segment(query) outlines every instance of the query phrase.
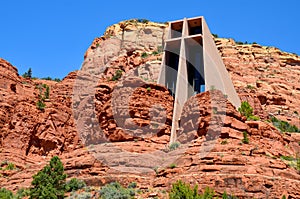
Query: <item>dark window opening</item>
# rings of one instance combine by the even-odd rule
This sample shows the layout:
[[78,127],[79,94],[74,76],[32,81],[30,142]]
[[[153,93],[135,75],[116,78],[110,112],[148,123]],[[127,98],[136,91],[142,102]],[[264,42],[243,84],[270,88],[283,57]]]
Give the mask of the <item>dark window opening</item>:
[[188,25],[189,35],[193,35],[202,34],[202,20],[200,19],[193,19],[188,21]]
[[176,23],[172,23],[171,26],[171,38],[177,38],[182,36],[183,26],[183,22],[174,22]]
[[173,52],[166,51],[166,85],[168,89],[174,98],[175,96],[176,89],[177,77],[179,61],[179,54],[177,54]]
[[202,27],[191,27],[190,30],[190,35],[202,34]]
[[175,97],[176,87],[177,82],[177,78],[179,63],[180,52],[181,44],[181,39],[177,39],[177,40],[170,41],[166,43],[165,54],[165,71],[166,69],[165,76],[165,80],[166,86],[170,92],[173,97]]
[[188,80],[189,85],[191,86],[193,90],[188,91],[190,96],[191,96],[205,91],[205,87],[204,68],[204,61],[203,54],[202,39],[201,37],[192,39],[187,39],[186,46],[187,57],[186,64],[187,64]]
[[205,91],[205,81],[203,77],[203,75],[201,75],[201,71],[199,71],[198,67],[195,66],[189,62],[187,62],[188,72],[188,78],[189,86],[190,84],[193,88],[194,93],[192,94],[197,94]]

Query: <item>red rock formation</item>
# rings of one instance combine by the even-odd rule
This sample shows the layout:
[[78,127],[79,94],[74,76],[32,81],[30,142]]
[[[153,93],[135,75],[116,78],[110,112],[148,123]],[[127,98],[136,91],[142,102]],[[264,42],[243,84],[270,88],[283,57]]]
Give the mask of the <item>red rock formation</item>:
[[[216,39],[216,42],[242,101],[247,100],[254,108],[254,114],[261,116],[262,121],[246,121],[224,97],[221,92],[206,92],[193,97],[186,102],[181,119],[181,127],[178,131],[177,138],[183,144],[176,150],[170,152],[168,145],[173,103],[173,99],[164,87],[137,79],[126,79],[124,75],[141,65],[143,70],[132,72],[138,76],[145,74],[154,79],[156,71],[147,64],[157,61],[155,68],[160,66],[160,55],[152,55],[146,58],[141,58],[142,51],[150,54],[157,49],[164,36],[161,32],[164,25],[137,25],[131,24],[124,29],[128,37],[135,38],[129,33],[135,30],[140,38],[148,38],[146,43],[128,44],[107,36],[96,40],[86,54],[83,68],[90,72],[100,65],[104,72],[93,88],[91,101],[93,105],[87,104],[78,111],[92,107],[103,135],[97,137],[100,132],[78,132],[77,116],[91,117],[91,115],[76,115],[74,109],[83,99],[85,93],[72,100],[75,81],[79,78],[90,80],[92,74],[78,75],[79,72],[72,72],[60,83],[50,81],[26,79],[19,76],[16,68],[4,60],[0,58],[0,162],[7,161],[0,166],[5,167],[8,161],[14,163],[18,169],[12,171],[0,170],[0,186],[13,190],[30,185],[32,175],[42,168],[53,155],[60,155],[69,176],[82,178],[90,185],[101,185],[116,180],[126,184],[135,181],[141,189],[150,187],[156,190],[169,189],[172,182],[181,179],[192,184],[198,183],[200,187],[211,186],[220,195],[224,190],[241,198],[279,198],[284,194],[292,198],[300,198],[300,176],[293,166],[294,162],[282,160],[281,156],[295,157],[300,150],[300,134],[287,133],[282,134],[269,123],[263,122],[269,113],[276,115],[283,119],[299,125],[299,57],[282,52],[275,48],[268,48],[257,45],[236,45],[232,40]],[[45,101],[46,107],[44,111],[37,109],[36,103],[39,99],[41,83],[50,86],[50,99]],[[109,34],[118,37],[123,33],[118,25],[108,29]],[[120,81],[110,81],[118,69],[124,72]],[[242,144],[243,132],[248,132],[249,144]],[[98,148],[97,142],[101,137],[107,144]],[[83,142],[85,135],[92,135],[91,142]],[[286,72],[292,77],[286,82]],[[170,168],[170,163],[175,163],[176,168]],[[137,51],[131,50],[137,46]],[[138,89],[133,85],[140,85]],[[119,49],[123,44],[123,50]],[[84,143],[90,144],[84,147]]]
[[165,87],[151,83],[147,83],[137,78],[132,78],[121,82],[121,85],[116,85],[112,86],[108,84],[103,84],[99,85],[96,94],[96,109],[98,113],[99,122],[105,136],[111,141],[127,141],[137,139],[143,140],[146,139],[150,139],[158,136],[157,140],[159,141],[159,137],[166,135],[169,136],[172,117],[172,109],[173,99]]
[[[283,52],[276,48],[263,46],[256,44],[238,45],[231,39],[218,39],[215,40],[226,67],[230,74],[235,87],[243,100],[247,100],[247,95],[251,96],[250,102],[255,108],[255,112],[262,117],[265,118],[265,113],[274,115],[282,119],[300,127],[299,112],[299,101],[300,93],[298,88],[299,84],[300,75],[299,71],[300,67],[300,57],[294,54]],[[262,106],[257,103],[257,98]],[[265,110],[263,114],[261,110]],[[288,73],[289,78],[286,77]]]

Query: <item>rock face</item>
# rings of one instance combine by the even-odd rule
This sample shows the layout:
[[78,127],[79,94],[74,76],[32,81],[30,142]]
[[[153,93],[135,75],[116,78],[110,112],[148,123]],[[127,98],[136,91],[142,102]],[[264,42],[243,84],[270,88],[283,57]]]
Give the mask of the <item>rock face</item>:
[[[264,111],[300,127],[299,116],[299,101],[300,93],[299,89],[300,71],[300,57],[297,55],[280,51],[279,48],[262,46],[257,44],[238,45],[231,39],[216,39],[216,44],[223,58],[224,63],[232,78],[235,87],[243,100],[248,94],[254,99],[258,99]],[[260,115],[264,115],[261,112]],[[256,103],[255,108],[258,103]]]
[[[295,147],[289,144],[297,142],[297,140],[289,141],[292,137],[289,135],[284,135],[277,131],[272,125],[259,121],[246,122],[230,103],[224,99],[223,94],[215,91],[210,93],[206,92],[195,96],[186,102],[185,109],[184,119],[189,118],[186,123],[183,127],[182,135],[186,132],[191,133],[190,126],[200,126],[193,136],[197,137],[194,141],[190,141],[185,152],[176,162],[178,170],[167,169],[162,171],[157,176],[163,175],[173,179],[184,179],[193,184],[197,183],[203,188],[206,186],[214,187],[219,194],[225,190],[230,193],[242,198],[264,198],[269,197],[280,198],[283,193],[287,193],[293,198],[299,197],[299,189],[295,185],[299,185],[299,172],[288,166],[278,157],[283,155],[286,156],[292,156],[299,150],[299,146]],[[243,132],[247,132],[249,139],[249,144],[244,144],[241,142],[243,138]],[[200,115],[193,121],[188,117],[186,113]],[[222,116],[224,116],[224,125],[219,126]],[[216,106],[225,103],[224,109]],[[160,183],[168,186],[167,181],[164,184],[161,178]],[[221,132],[217,133],[217,128],[221,128]],[[178,150],[185,147],[183,144]],[[201,155],[206,152],[205,156]]]
[[248,128],[246,124],[244,124],[245,120],[241,121],[241,115],[235,111],[231,111],[235,109],[231,103],[227,103],[227,100],[221,92],[217,91],[212,91],[210,92],[206,92],[202,95],[198,95],[191,98],[184,105],[180,123],[181,123],[181,128],[178,132],[177,136],[180,143],[188,143],[202,136],[208,136],[207,139],[214,140],[221,136],[228,135],[226,134],[221,134],[223,127],[228,127],[228,125],[233,124],[233,126],[229,126],[241,131],[246,131]]
[[147,83],[137,78],[136,78],[123,81],[119,84],[113,87],[110,87],[106,84],[99,85],[99,88],[96,93],[96,108],[100,125],[109,141],[125,141],[137,139],[150,139],[156,137],[159,142],[160,137],[165,135],[170,136],[171,123],[172,119],[172,111],[173,99],[166,88],[160,86],[152,83]]
[[[3,109],[1,111],[7,115],[2,119],[4,125],[2,125],[2,146],[7,149],[12,147],[20,150],[21,154],[25,155],[32,154],[43,156],[51,155],[60,153],[62,151],[72,151],[78,147],[78,139],[74,139],[77,133],[74,129],[74,124],[71,115],[70,102],[71,92],[67,90],[63,91],[60,87],[60,83],[55,84],[54,82],[38,80],[34,81],[17,76],[17,72],[15,72],[16,80],[16,85],[11,92],[11,86],[7,89],[3,89],[2,92],[3,101],[1,102]],[[45,101],[47,109],[43,110],[38,110],[36,104],[41,93],[43,96],[42,84],[48,84],[51,88],[51,99]],[[7,83],[5,77],[2,81]]]
[[117,39],[121,41],[120,47],[126,49],[127,51],[134,50],[145,52],[151,52],[155,50],[160,46],[164,46],[164,41],[166,37],[167,31],[166,32],[167,24],[160,23],[144,22],[140,22],[137,20],[127,20],[111,26],[107,28],[103,36],[95,39],[90,47],[87,51],[85,56],[88,57],[90,53],[93,53],[93,49],[96,49],[104,41],[110,39]]
[[[259,115],[262,121],[247,121],[236,110],[223,94],[217,91],[212,91],[199,94],[191,98],[185,103],[180,121],[181,125],[177,132],[177,140],[182,142],[178,149],[169,149],[170,128],[172,118],[173,98],[165,87],[155,84],[161,62],[161,50],[166,33],[166,24],[143,23],[132,20],[119,23],[108,28],[103,37],[97,38],[86,52],[82,70],[71,73],[59,83],[51,81],[26,79],[19,76],[16,68],[4,60],[0,58],[0,157],[1,167],[5,168],[9,162],[16,164],[16,170],[0,170],[0,186],[13,190],[30,186],[31,176],[44,166],[54,154],[60,156],[70,177],[82,178],[90,185],[100,186],[108,182],[119,181],[126,185],[135,180],[141,189],[150,187],[156,190],[165,190],[170,188],[172,183],[179,179],[193,184],[198,183],[201,189],[207,186],[213,187],[219,195],[225,191],[241,198],[280,198],[284,194],[289,198],[300,198],[300,174],[295,168],[295,161],[286,161],[284,157],[295,157],[300,151],[300,135],[292,133],[281,133],[274,127],[265,121],[270,114],[299,126],[299,76],[300,58],[295,55],[282,52],[272,47],[264,47],[256,44],[246,45],[238,45],[231,39],[214,39],[242,101],[248,101],[254,108],[254,114]],[[44,101],[46,108],[40,111],[36,104],[45,93],[44,84],[50,86],[50,97]],[[250,143],[242,143],[246,133]],[[287,73],[290,78],[286,81]]]

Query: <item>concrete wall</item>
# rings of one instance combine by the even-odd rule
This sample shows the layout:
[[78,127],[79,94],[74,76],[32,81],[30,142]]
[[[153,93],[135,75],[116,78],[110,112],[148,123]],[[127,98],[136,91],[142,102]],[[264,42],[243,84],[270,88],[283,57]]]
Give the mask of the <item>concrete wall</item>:
[[[192,45],[187,43],[191,41],[193,46],[199,47],[199,51],[202,52],[202,59],[200,72],[204,77],[206,90],[213,88],[220,90],[225,94],[235,107],[239,107],[241,103],[239,98],[235,90],[229,75],[218,51],[208,27],[203,17],[197,17],[195,18],[185,19],[172,22],[169,25],[169,31],[165,46],[162,65],[158,80],[158,83],[167,86],[167,82],[176,80],[176,86],[174,108],[170,141],[172,144],[176,139],[176,132],[179,127],[178,124],[181,114],[183,105],[190,97],[194,95],[193,88],[188,82],[187,55],[188,51],[186,47]],[[167,66],[167,51],[179,53],[178,71],[170,71],[169,66]],[[174,42],[180,42],[180,49],[179,51],[172,47]],[[196,65],[190,60],[188,60],[191,64]],[[200,24],[201,28],[197,28]],[[176,32],[178,29],[180,33]]]
[[204,58],[206,90],[208,90],[212,87],[221,91],[228,96],[228,100],[236,107],[240,107],[241,103],[231,80],[228,72],[218,51],[212,36],[206,23],[203,17],[203,30],[204,52]]

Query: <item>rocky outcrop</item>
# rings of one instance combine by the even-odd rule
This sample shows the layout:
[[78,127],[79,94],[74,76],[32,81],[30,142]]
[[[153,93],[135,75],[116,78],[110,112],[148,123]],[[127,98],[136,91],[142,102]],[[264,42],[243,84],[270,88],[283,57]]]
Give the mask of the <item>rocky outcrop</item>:
[[[15,148],[19,150],[22,155],[34,154],[42,156],[58,154],[64,151],[74,150],[78,145],[78,139],[75,138],[77,133],[74,128],[74,124],[72,120],[72,111],[70,108],[70,97],[71,92],[65,91],[63,96],[58,93],[62,91],[59,85],[64,83],[56,83],[36,80],[36,81],[28,80],[18,77],[18,81],[22,81],[22,83],[16,86],[16,92],[11,92],[8,96],[6,92],[5,98],[2,102],[2,111],[5,115],[2,120],[3,124],[2,129],[2,147],[7,148]],[[39,110],[36,104],[39,99],[39,95],[43,94],[41,84],[48,84],[51,90],[50,95],[50,99],[45,100],[45,106],[48,107],[44,110]],[[1,79],[2,81],[6,81],[6,79]]]
[[166,36],[166,24],[161,24],[150,22],[140,22],[137,20],[127,20],[108,27],[103,36],[95,39],[90,47],[85,54],[85,59],[83,64],[84,68],[92,68],[97,70],[97,74],[101,74],[101,78],[108,79],[112,78],[115,74],[117,70],[121,70],[126,73],[134,68],[137,69],[133,72],[135,76],[140,77],[147,81],[155,82],[157,79],[161,62],[161,54]]
[[[100,84],[96,92],[96,109],[98,113],[98,117],[101,128],[106,137],[111,141],[119,141],[119,142],[137,139],[142,140],[156,138],[157,141],[161,140],[165,145],[170,134],[173,105],[173,99],[168,90],[162,86],[151,83],[147,83],[137,78],[132,78],[125,80],[112,87],[107,84]],[[167,135],[167,140],[163,141],[162,136]]]
[[[231,127],[237,130],[246,131],[248,130],[248,126],[244,124],[245,120],[237,111],[232,111],[235,109],[233,105],[227,101],[226,97],[219,91],[209,91],[211,92],[206,92],[201,95],[197,95],[189,99],[184,105],[182,114],[180,119],[181,127],[177,133],[177,136],[180,143],[188,143],[202,136],[207,136],[207,139],[213,140],[221,136],[228,136],[226,133],[222,134],[222,127]],[[232,124],[234,126],[229,126]]]
[[166,37],[167,29],[166,31],[168,25],[163,23],[143,22],[134,19],[132,20],[123,21],[113,25],[107,28],[103,36],[95,39],[85,55],[87,57],[93,49],[95,49],[100,46],[103,41],[110,39],[117,39],[121,41],[120,47],[130,51],[130,49],[134,49],[138,51],[147,52],[151,52],[155,50],[160,46],[163,46],[164,41]]
[[[133,180],[137,182],[141,187],[146,186],[150,186],[159,189],[170,188],[172,183],[180,179],[192,184],[199,184],[200,188],[203,189],[208,186],[214,188],[218,194],[222,194],[225,190],[229,193],[241,198],[280,198],[284,195],[291,198],[296,198],[300,197],[299,182],[300,178],[299,173],[296,169],[289,165],[291,162],[282,160],[281,157],[294,157],[300,147],[295,146],[299,140],[295,139],[289,134],[283,135],[271,125],[260,121],[246,121],[223,96],[221,93],[216,92],[210,93],[205,93],[199,94],[188,101],[185,106],[188,113],[200,115],[193,121],[189,116],[188,126],[205,126],[192,134],[192,139],[182,143],[180,147],[173,151],[156,152],[161,156],[152,157],[151,162],[157,162],[161,158],[165,158],[164,161],[168,164],[157,166],[152,172],[147,170],[149,174],[129,175],[125,178],[120,177],[120,171],[110,175],[126,184]],[[220,100],[218,104],[226,103],[225,110],[219,109],[219,111],[214,109],[216,99]],[[183,136],[187,127],[184,122],[182,131],[178,135],[179,139],[191,137],[187,132],[187,136]],[[215,119],[220,119],[224,115],[224,125],[221,127],[214,123]],[[243,132],[247,132],[250,143],[243,143]],[[136,168],[141,168],[142,163],[136,163]],[[216,137],[216,130],[220,127],[221,131]],[[130,168],[130,162],[124,165]],[[171,163],[176,166],[171,167]],[[124,169],[122,171],[126,173]]]
[[[29,186],[32,179],[31,176],[42,167],[51,156],[70,152],[83,147],[79,141],[72,117],[71,100],[73,81],[67,78],[62,82],[58,83],[51,81],[26,79],[19,76],[17,69],[7,62],[1,59],[0,64],[1,75],[0,82],[0,114],[0,152],[1,167],[4,169],[7,163],[12,163],[16,166],[15,170],[9,171],[1,170],[1,187],[5,186],[14,190],[21,187]],[[44,102],[46,106],[45,110],[39,110],[36,104],[40,98],[39,95],[44,95],[43,84],[47,84],[50,88],[50,97]]]
[[[101,148],[94,146],[92,152],[105,160],[109,167],[105,174],[93,179],[99,183],[117,180],[126,185],[133,181],[137,182],[140,188],[152,187],[156,190],[169,189],[172,183],[180,179],[192,184],[199,184],[201,190],[208,186],[214,188],[218,194],[222,194],[224,190],[240,198],[265,198],[269,197],[280,198],[284,194],[289,198],[299,198],[299,173],[292,165],[292,161],[286,161],[281,157],[294,157],[299,149],[299,139],[289,134],[282,134],[270,124],[260,121],[246,121],[224,97],[222,93],[215,91],[199,94],[189,100],[185,105],[186,113],[198,116],[194,118],[185,114],[182,118],[181,122],[186,120],[177,136],[182,143],[176,150],[168,150],[159,148],[153,149],[154,143],[137,140],[111,144]],[[244,131],[248,134],[249,143],[242,143]],[[196,132],[189,130],[190,126],[196,127]],[[219,125],[221,120],[225,125]],[[103,157],[104,150],[107,156]]]
[[[217,38],[215,41],[222,57],[225,65],[231,76],[235,87],[240,95],[242,99],[246,99],[245,95],[250,95],[255,98],[250,100],[256,109],[256,113],[261,116],[265,115],[261,112],[258,104],[254,105],[253,100],[258,99],[264,112],[273,115],[300,127],[299,116],[299,101],[300,93],[298,88],[300,76],[299,67],[300,57],[297,55],[280,51],[279,48],[262,46],[257,44],[250,44],[238,45],[231,39],[223,39]],[[287,80],[287,73],[289,77]]]

